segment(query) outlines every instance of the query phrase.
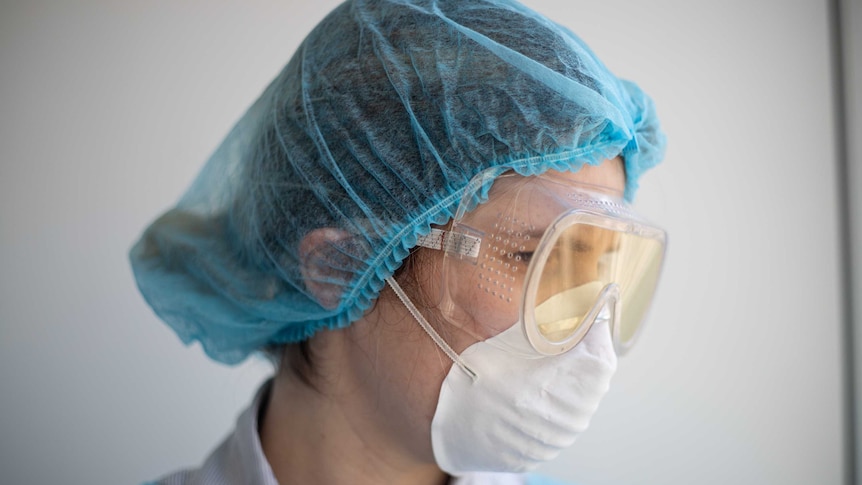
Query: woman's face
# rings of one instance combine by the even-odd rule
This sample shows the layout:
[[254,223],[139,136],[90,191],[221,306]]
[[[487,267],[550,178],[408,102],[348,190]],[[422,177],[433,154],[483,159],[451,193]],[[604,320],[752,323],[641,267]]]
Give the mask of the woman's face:
[[[575,174],[554,172],[536,178],[507,174],[496,179],[486,201],[462,216],[448,229],[457,235],[467,235],[467,239],[453,239],[463,247],[468,248],[474,253],[467,258],[462,254],[454,254],[443,257],[442,293],[436,295],[440,311],[447,322],[462,329],[478,339],[487,339],[511,327],[519,318],[530,264],[547,230],[561,215],[571,210],[573,182],[579,182],[578,187],[621,195],[622,177],[613,177],[613,170],[590,167]],[[535,287],[537,305],[562,292],[598,280],[600,265],[605,255],[615,250],[619,241],[617,232],[595,226],[581,224],[570,228],[556,240],[554,247],[566,249],[550,251],[542,262],[541,283]],[[602,184],[581,185],[587,180]],[[471,236],[480,238],[477,245]]]
[[[348,390],[341,397],[349,400],[357,408],[351,422],[371,442],[380,439],[397,444],[398,453],[406,460],[410,458],[433,465],[434,461],[430,436],[430,425],[435,412],[441,384],[452,364],[387,286],[370,312],[343,332],[347,342],[339,347],[342,355],[331,362],[331,371],[336,373],[349,385],[340,387]],[[504,330],[517,321],[517,298],[509,299],[488,291],[473,279],[465,278],[449,292],[449,301],[455,303],[441,309],[443,252],[422,248],[412,267],[398,280],[423,315],[458,354],[481,338],[488,338]],[[597,166],[586,166],[576,173],[558,173],[559,177],[575,183],[588,184],[622,195],[625,185],[625,177],[622,161],[616,157]],[[518,175],[495,183],[486,204],[506,206],[511,204],[505,184],[518,184]],[[597,235],[593,246],[596,260],[606,249],[599,246],[613,244]],[[589,261],[583,271],[588,274]]]

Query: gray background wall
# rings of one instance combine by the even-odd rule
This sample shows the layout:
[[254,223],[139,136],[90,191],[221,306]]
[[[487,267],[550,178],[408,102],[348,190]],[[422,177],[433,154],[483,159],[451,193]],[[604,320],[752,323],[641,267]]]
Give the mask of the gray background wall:
[[856,476],[862,482],[862,135],[862,67],[862,0],[843,0],[841,4],[842,10],[842,23],[845,71],[845,87],[848,141],[848,167],[850,219],[850,231],[853,287],[852,298],[854,304],[853,327],[855,351],[855,425],[856,447],[855,454]]
[[[271,369],[256,360],[231,369],[208,362],[198,347],[186,348],[153,315],[136,292],[125,254],[144,226],[176,200],[223,135],[284,64],[307,32],[338,2],[193,1],[111,2],[104,0],[65,2],[37,0],[0,3],[0,361],[0,483],[136,483],[200,461],[233,425],[236,416]],[[838,212],[826,1],[769,0],[533,1],[526,3],[576,31],[618,75],[637,81],[655,100],[670,141],[665,163],[644,178],[637,206],[669,230],[671,243],[667,269],[646,333],[633,352],[622,360],[617,378],[591,428],[574,447],[542,471],[585,484],[837,484],[842,482],[842,377]],[[857,138],[852,183],[861,188]],[[853,104],[857,130],[861,119],[858,96]],[[855,50],[855,80],[860,80],[859,49]],[[856,48],[860,29],[858,1],[855,10]],[[858,194],[854,200],[857,222],[862,211]]]

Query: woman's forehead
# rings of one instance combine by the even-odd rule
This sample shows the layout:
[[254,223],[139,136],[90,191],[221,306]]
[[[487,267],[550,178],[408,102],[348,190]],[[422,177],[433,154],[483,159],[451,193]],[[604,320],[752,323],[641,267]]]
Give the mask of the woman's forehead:
[[486,201],[470,211],[468,218],[472,223],[487,229],[494,228],[521,232],[538,231],[538,235],[563,212],[572,208],[572,190],[576,188],[587,189],[593,192],[600,192],[619,198],[624,195],[625,179],[621,160],[617,158],[608,160],[597,166],[585,166],[577,172],[549,171],[537,176],[523,176],[510,171],[495,180]]
[[589,186],[593,189],[622,198],[624,193],[626,180],[623,161],[620,157],[606,160],[598,165],[584,165],[577,172],[550,170],[539,176],[523,176],[510,171],[495,181],[489,195],[490,199],[503,198],[514,189],[521,187],[535,177],[543,177],[558,184],[565,185],[569,183]]
[[606,160],[600,164],[595,166],[591,165],[584,165],[581,169],[576,172],[562,172],[552,171],[556,177],[578,183],[586,184],[617,193],[621,196],[624,193],[626,180],[624,164],[620,156],[615,158]]

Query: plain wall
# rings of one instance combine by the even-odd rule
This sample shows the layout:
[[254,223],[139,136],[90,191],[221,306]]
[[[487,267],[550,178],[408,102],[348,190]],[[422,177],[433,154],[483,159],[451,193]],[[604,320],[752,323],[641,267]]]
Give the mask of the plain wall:
[[855,460],[857,480],[862,480],[862,135],[862,66],[862,0],[841,0],[842,26],[844,52],[845,86],[847,126],[848,164],[847,169],[850,205],[850,233],[852,268],[853,336],[855,352],[855,435],[856,439]]
[[[304,36],[337,2],[193,1],[112,2],[105,0],[62,2],[36,0],[0,3],[0,375],[0,483],[137,483],[201,461],[227,432],[271,368],[258,360],[231,369],[209,362],[197,346],[186,348],[151,312],[137,292],[125,255],[147,223],[174,203],[222,137],[290,57]],[[620,364],[618,375],[591,427],[574,446],[542,471],[584,484],[839,484],[842,480],[841,336],[836,183],[826,1],[660,0],[533,1],[526,3],[577,32],[617,75],[637,81],[654,99],[670,141],[664,164],[644,177],[636,206],[670,232],[669,256],[660,291],[641,342]]]

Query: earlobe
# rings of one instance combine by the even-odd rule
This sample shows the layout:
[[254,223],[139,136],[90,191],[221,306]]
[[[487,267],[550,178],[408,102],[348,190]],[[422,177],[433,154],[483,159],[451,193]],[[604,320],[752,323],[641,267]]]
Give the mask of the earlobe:
[[351,236],[344,230],[333,228],[319,228],[311,231],[304,236],[299,245],[300,269],[305,285],[308,290],[322,307],[332,310],[338,307],[345,287],[350,279],[351,275],[345,262],[346,258],[343,252],[339,250]]

